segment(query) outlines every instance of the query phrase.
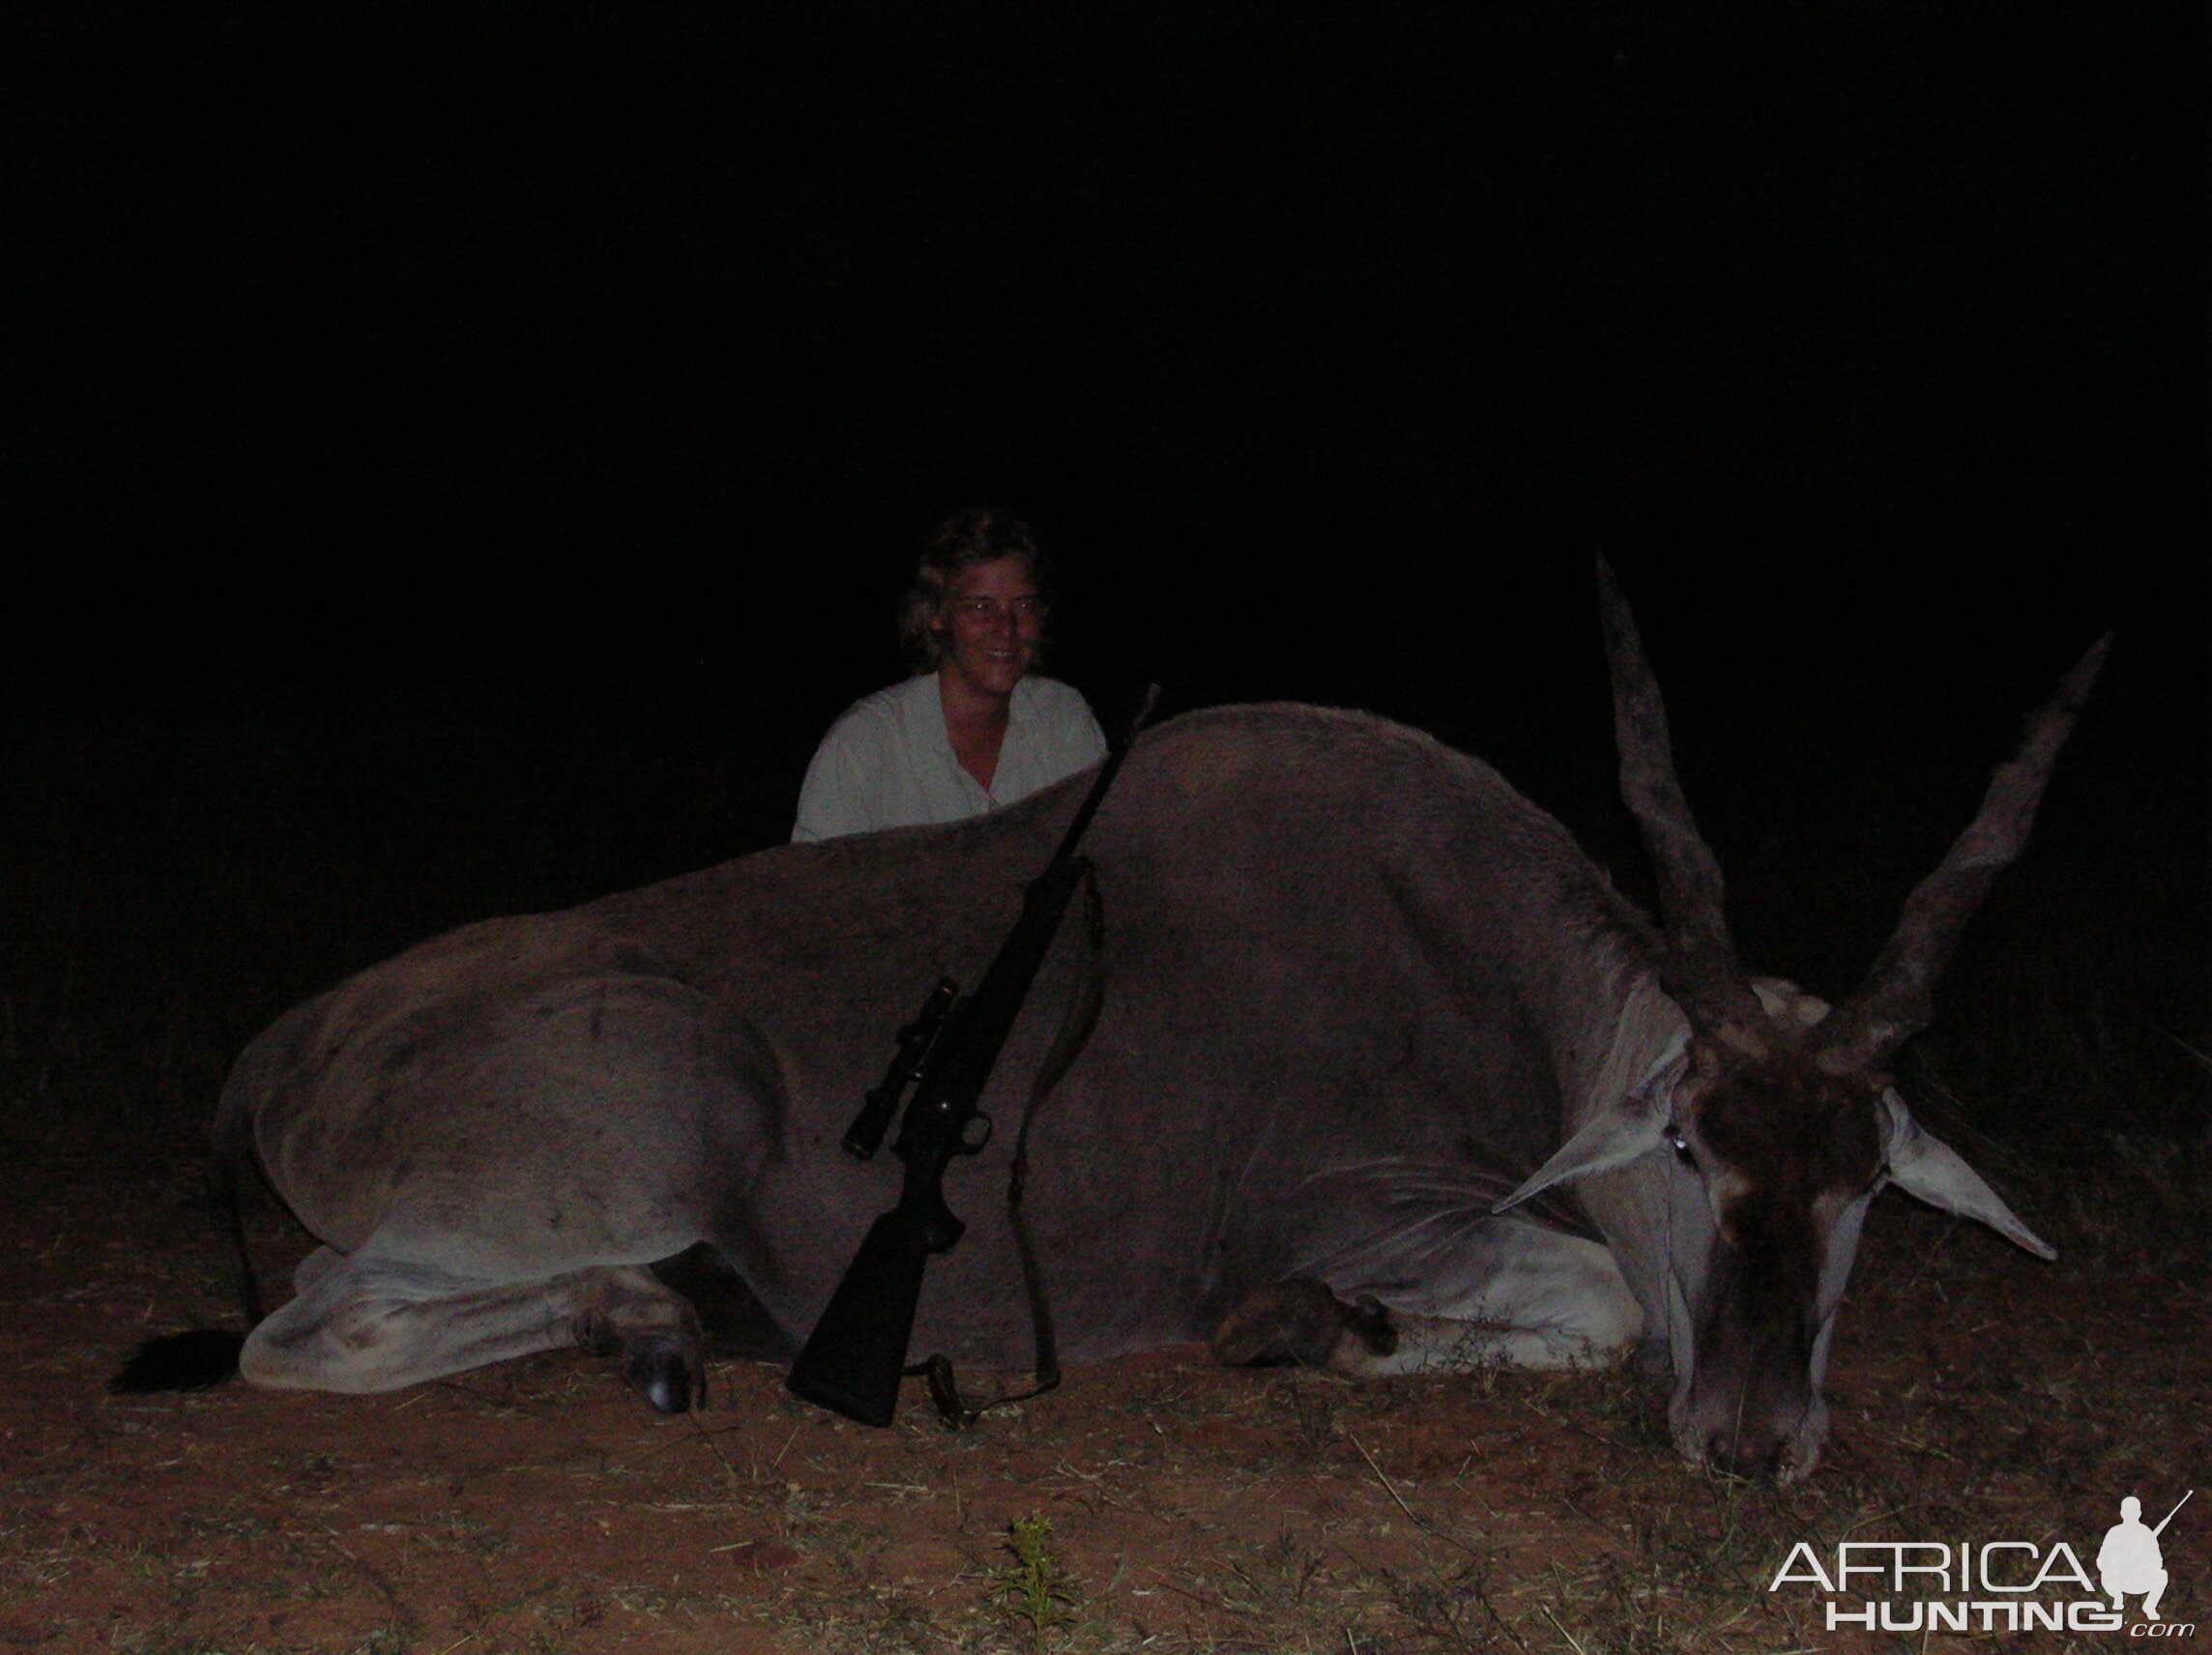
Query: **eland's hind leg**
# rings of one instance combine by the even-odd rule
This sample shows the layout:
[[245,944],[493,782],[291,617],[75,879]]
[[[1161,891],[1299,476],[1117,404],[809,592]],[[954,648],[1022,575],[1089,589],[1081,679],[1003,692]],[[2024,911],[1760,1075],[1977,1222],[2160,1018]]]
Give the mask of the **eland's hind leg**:
[[639,1266],[595,1266],[538,1281],[496,1283],[463,1277],[434,1265],[379,1259],[364,1251],[318,1271],[310,1287],[259,1324],[240,1354],[239,1371],[249,1382],[265,1387],[375,1394],[541,1350],[575,1347],[622,1359],[626,1377],[659,1412],[679,1412],[705,1399],[700,1325],[688,1303]]

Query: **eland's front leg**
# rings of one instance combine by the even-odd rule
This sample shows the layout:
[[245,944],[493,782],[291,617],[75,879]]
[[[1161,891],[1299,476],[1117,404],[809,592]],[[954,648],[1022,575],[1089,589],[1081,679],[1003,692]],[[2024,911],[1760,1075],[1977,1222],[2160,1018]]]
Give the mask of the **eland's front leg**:
[[1458,1256],[1421,1280],[1408,1281],[1402,1269],[1383,1266],[1391,1252],[1382,1238],[1332,1263],[1325,1273],[1300,1273],[1251,1293],[1226,1317],[1212,1339],[1215,1357],[1234,1366],[1287,1359],[1357,1377],[1461,1371],[1491,1365],[1553,1369],[1617,1366],[1636,1348],[1644,1317],[1607,1247],[1508,1216],[1474,1225]]

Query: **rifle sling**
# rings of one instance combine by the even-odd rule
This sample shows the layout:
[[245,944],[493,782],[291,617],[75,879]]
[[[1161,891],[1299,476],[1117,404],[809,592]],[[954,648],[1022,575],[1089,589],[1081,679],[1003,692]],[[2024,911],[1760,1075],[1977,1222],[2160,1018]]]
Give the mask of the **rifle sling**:
[[1060,1031],[1038,1069],[1023,1111],[1010,1171],[1007,1197],[1008,1221],[1016,1242],[1033,1326],[1033,1384],[1029,1389],[1000,1394],[972,1407],[962,1398],[950,1360],[940,1352],[902,1371],[907,1375],[925,1377],[932,1401],[947,1431],[969,1429],[990,1408],[1030,1399],[1058,1388],[1062,1378],[1050,1303],[1024,1205],[1031,1127],[1040,1108],[1080,1053],[1095,1024],[1103,1000],[1103,908],[1094,876],[1087,859],[1083,867],[1084,919],[1076,987],[1065,1009]]

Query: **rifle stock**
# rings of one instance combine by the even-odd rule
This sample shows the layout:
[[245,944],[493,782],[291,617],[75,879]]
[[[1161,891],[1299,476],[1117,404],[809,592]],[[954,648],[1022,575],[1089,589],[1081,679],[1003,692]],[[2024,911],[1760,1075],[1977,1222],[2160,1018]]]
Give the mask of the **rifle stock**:
[[892,1149],[906,1166],[898,1205],[875,1221],[787,1377],[787,1387],[797,1395],[863,1424],[885,1427],[893,1416],[927,1258],[955,1246],[966,1228],[943,1199],[943,1176],[954,1155],[976,1154],[989,1140],[989,1118],[975,1107],[1088,862],[1072,858],[1056,862],[1026,893],[1022,914],[971,1000],[959,1009],[934,1046]]
[[874,1223],[786,1379],[788,1388],[805,1400],[867,1426],[886,1427],[892,1422],[930,1247],[900,1208],[892,1208]]

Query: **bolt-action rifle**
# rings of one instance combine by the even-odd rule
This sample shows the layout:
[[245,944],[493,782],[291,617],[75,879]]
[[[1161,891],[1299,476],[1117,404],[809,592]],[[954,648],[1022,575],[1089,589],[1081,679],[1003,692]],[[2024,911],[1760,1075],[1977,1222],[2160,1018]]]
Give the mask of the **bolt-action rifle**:
[[883,1084],[870,1093],[843,1141],[845,1149],[862,1161],[874,1155],[908,1082],[917,1083],[892,1148],[906,1167],[898,1204],[875,1221],[786,1379],[789,1390],[865,1426],[887,1427],[893,1418],[927,1259],[955,1246],[967,1228],[944,1201],[943,1177],[954,1155],[976,1155],[989,1142],[993,1123],[976,1104],[1046,955],[1067,905],[1091,864],[1076,848],[1157,698],[1157,685],[1149,691],[1124,741],[1110,753],[1043,872],[1025,891],[1022,913],[972,996],[962,1002],[949,979],[941,980],[917,1021],[900,1031],[899,1051]]

